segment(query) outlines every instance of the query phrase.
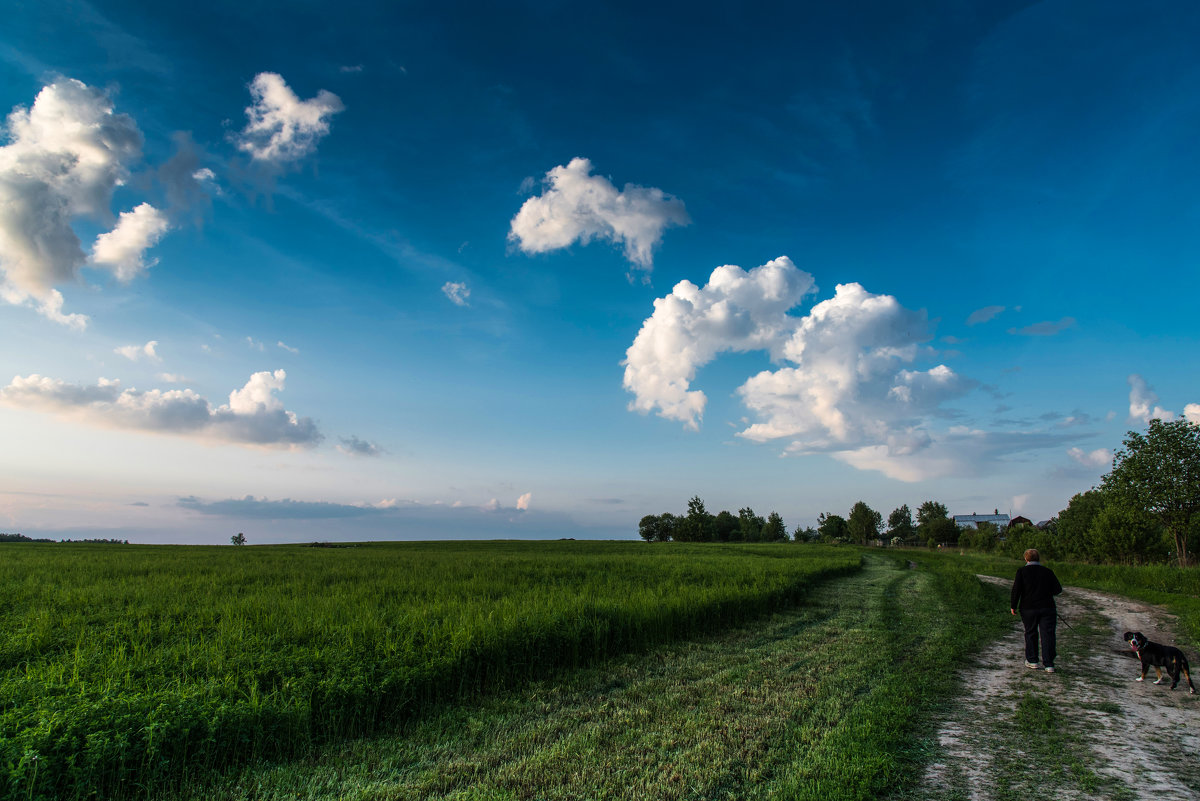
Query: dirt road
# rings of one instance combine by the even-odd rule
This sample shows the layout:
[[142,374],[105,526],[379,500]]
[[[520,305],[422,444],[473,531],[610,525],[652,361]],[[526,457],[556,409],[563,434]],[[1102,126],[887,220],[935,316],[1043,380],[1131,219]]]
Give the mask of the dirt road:
[[[965,667],[965,690],[938,734],[938,756],[928,770],[917,797],[947,801],[1002,801],[1033,798],[1178,801],[1200,798],[1200,695],[1190,695],[1183,678],[1175,691],[1153,684],[1154,670],[1143,684],[1135,681],[1141,669],[1121,635],[1125,630],[1140,630],[1155,642],[1174,644],[1174,620],[1157,607],[1088,590],[1068,588],[1059,599],[1059,612],[1072,626],[1058,625],[1059,654],[1054,675],[1024,667],[1022,634],[1016,618],[1011,633],[979,655],[975,663]],[[1194,669],[1193,682],[1200,682],[1200,655],[1187,653]]]

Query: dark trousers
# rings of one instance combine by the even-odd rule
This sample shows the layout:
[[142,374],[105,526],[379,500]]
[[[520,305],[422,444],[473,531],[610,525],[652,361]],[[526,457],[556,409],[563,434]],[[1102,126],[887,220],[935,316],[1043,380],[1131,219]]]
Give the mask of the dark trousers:
[[1042,609],[1021,609],[1020,614],[1024,625],[1025,657],[1027,662],[1035,663],[1039,661],[1039,634],[1041,639],[1042,664],[1048,667],[1054,665],[1056,654],[1056,629],[1057,617],[1056,608]]

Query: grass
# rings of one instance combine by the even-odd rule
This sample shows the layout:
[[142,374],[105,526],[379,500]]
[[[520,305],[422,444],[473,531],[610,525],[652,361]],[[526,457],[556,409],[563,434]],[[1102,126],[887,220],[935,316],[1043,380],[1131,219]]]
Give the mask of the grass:
[[250,765],[182,796],[178,801],[217,798],[265,801],[337,799],[417,800],[484,799],[872,799],[916,780],[923,766],[934,715],[955,687],[949,664],[998,632],[995,591],[967,575],[937,566],[912,571],[903,561],[871,553],[862,572],[816,583],[799,604],[746,626],[620,658],[483,700],[452,705],[389,736],[354,740],[317,750],[307,759]]
[[7,601],[0,616],[0,797],[29,799],[122,798],[189,782],[197,775],[262,758],[280,758],[352,736],[393,729],[459,698],[472,698],[669,641],[706,634],[795,603],[815,579],[860,569],[857,551],[795,546],[664,546],[642,543],[474,543],[376,544],[340,549],[46,545],[1,545],[0,579]]
[[[1187,640],[1178,644],[1194,653],[1200,650],[1200,568],[1193,567],[1183,568],[1173,565],[1098,565],[1064,562],[1047,562],[1064,585],[1087,588],[1135,599],[1162,606],[1179,618],[1181,632]],[[1023,562],[1005,557],[971,552],[942,551],[929,553],[924,558],[928,560],[940,560],[968,571],[1012,579],[1017,569]]]

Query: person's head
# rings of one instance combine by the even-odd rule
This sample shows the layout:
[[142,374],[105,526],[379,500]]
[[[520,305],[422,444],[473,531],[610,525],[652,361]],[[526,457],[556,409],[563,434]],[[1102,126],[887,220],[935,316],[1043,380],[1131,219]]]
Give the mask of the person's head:
[[1040,555],[1038,550],[1034,548],[1030,548],[1025,551],[1023,555],[1026,562],[1040,562]]

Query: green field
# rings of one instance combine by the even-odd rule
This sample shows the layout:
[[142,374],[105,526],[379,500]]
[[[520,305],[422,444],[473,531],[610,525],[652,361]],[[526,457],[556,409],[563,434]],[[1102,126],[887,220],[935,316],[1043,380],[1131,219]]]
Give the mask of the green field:
[[18,544],[1,546],[0,579],[7,600],[0,615],[0,765],[6,770],[5,795],[12,798],[144,797],[147,789],[181,786],[213,771],[259,759],[288,757],[339,738],[392,730],[452,699],[468,698],[668,641],[710,633],[795,603],[814,580],[859,569],[859,554],[846,550],[776,546],[728,547],[569,542],[372,544],[349,548],[270,547],[250,548]]
[[[0,739],[1,799],[155,798],[356,799],[681,798],[870,799],[912,786],[927,757],[938,711],[956,689],[953,665],[1010,626],[1005,591],[979,583],[976,572],[1010,577],[1018,563],[998,557],[789,544],[561,542],[379,543],[340,548],[124,546],[26,543],[0,546]],[[1063,580],[1169,605],[1190,636],[1200,631],[1193,570],[1055,565]]]

